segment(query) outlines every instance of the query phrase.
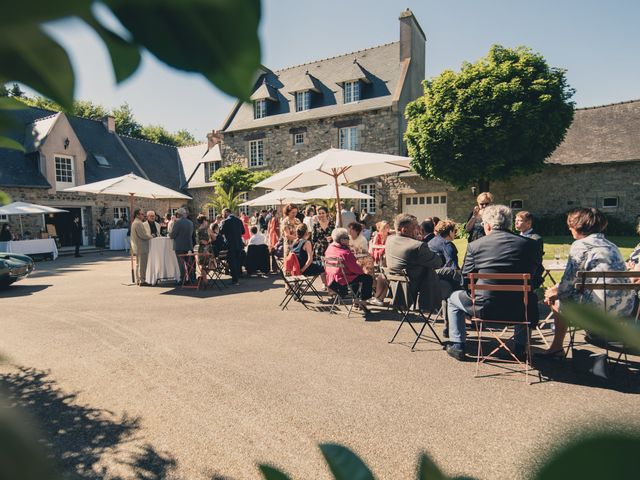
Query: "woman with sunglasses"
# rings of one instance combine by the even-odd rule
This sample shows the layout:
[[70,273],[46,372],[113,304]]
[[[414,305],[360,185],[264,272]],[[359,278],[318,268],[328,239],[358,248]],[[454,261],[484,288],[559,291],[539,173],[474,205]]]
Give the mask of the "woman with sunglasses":
[[482,215],[486,207],[493,203],[493,195],[488,192],[481,192],[477,198],[477,203],[469,217],[465,226],[465,229],[468,234],[468,241],[469,243],[482,237],[485,235],[482,219]]

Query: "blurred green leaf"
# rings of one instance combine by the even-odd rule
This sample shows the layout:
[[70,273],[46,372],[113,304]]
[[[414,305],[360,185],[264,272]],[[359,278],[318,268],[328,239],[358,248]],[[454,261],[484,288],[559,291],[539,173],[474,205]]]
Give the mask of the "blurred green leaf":
[[14,81],[20,82],[31,87],[57,102],[67,109],[72,107],[74,88],[74,74],[68,56],[64,49],[49,37],[37,25],[22,25],[0,29],[0,77]]
[[0,110],[21,110],[26,108],[25,104],[13,98],[9,97],[0,97]]
[[93,1],[91,0],[31,0],[23,1],[11,2],[10,6],[3,8],[3,13],[0,17],[0,29],[7,27],[14,27],[20,24],[35,24],[74,15],[78,15],[82,12],[89,12]]
[[420,457],[419,463],[418,476],[418,480],[446,480],[447,478],[425,452]]
[[115,76],[117,83],[121,83],[132,75],[137,69],[141,61],[140,51],[138,46],[130,43],[102,25],[94,18],[94,17],[88,16],[83,20],[90,25],[102,39],[108,49],[113,67]]
[[4,148],[22,151],[23,152],[25,152],[23,145],[10,138],[6,137],[0,136],[0,148]]
[[332,473],[336,480],[374,480],[373,474],[360,458],[350,450],[342,445],[334,444],[320,444],[319,447],[329,466]]
[[627,346],[640,350],[640,328],[628,322],[623,321],[619,318],[605,312],[600,308],[584,304],[570,304],[563,305],[562,312],[569,322],[610,341],[614,341],[623,342]]
[[271,466],[267,465],[259,465],[259,468],[265,479],[266,480],[290,480],[289,476],[277,469]]
[[260,64],[260,47],[258,29],[261,13],[260,0],[207,0],[157,1],[150,5],[149,1],[135,0],[106,0],[105,2],[122,24],[131,34],[135,42],[145,47],[159,59],[169,65],[182,70],[201,73],[225,93],[247,100]]
[[[9,195],[2,191],[0,191],[0,205],[5,205],[11,203],[11,198]],[[4,362],[6,359],[1,353],[0,356],[0,362]]]
[[535,480],[563,480],[574,478],[583,480],[620,479],[627,479],[638,478],[640,471],[637,456],[640,451],[640,436],[636,435],[619,433],[597,434],[580,438],[571,442],[550,458],[548,462],[535,474]]

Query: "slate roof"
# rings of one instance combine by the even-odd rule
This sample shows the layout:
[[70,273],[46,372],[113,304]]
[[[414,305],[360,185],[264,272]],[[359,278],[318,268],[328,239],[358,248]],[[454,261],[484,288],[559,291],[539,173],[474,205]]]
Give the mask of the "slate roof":
[[180,190],[185,182],[185,175],[180,161],[178,155],[177,148],[173,146],[159,144],[148,141],[125,136],[120,136],[121,139],[148,176],[149,180],[174,190]]
[[204,171],[204,163],[217,161],[222,162],[221,148],[219,144],[215,145],[210,151],[207,143],[202,143],[197,145],[186,147],[182,147],[178,149],[178,153],[186,178],[186,188],[201,188],[206,187],[211,188],[214,184],[211,182],[205,182]]
[[[275,71],[267,70],[258,79],[254,89],[260,89],[265,81],[276,89],[277,102],[267,101],[267,116],[261,119],[253,119],[253,105],[237,103],[222,129],[226,132],[257,128],[291,122],[295,122],[335,115],[348,114],[366,110],[391,106],[401,70],[399,55],[400,42],[394,42],[388,44]],[[305,82],[306,72],[313,77],[315,85],[321,93],[312,93],[311,109],[303,112],[295,112],[295,96],[290,92],[295,92],[301,82]],[[341,85],[344,81],[353,80],[354,72],[359,76],[364,75],[367,81],[361,84],[362,100],[348,104],[343,104],[343,93]]]
[[625,102],[588,108],[576,109],[573,122],[567,133],[564,141],[547,160],[548,164],[573,165],[629,161],[640,161],[640,99]]

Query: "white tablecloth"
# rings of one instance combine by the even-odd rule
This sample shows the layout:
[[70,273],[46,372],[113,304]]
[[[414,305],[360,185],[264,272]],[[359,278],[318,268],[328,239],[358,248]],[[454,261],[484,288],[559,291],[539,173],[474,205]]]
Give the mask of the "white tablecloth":
[[158,237],[150,240],[149,256],[146,273],[146,281],[154,286],[160,280],[171,280],[180,281],[180,271],[178,261],[175,253],[173,249],[173,240],[166,237]]
[[35,240],[12,241],[8,242],[0,242],[0,250],[9,253],[15,253],[28,255],[33,254],[42,254],[51,253],[55,260],[58,256],[58,250],[54,239],[37,239]]
[[109,248],[112,250],[129,250],[129,245],[126,238],[128,229],[111,229],[110,231]]

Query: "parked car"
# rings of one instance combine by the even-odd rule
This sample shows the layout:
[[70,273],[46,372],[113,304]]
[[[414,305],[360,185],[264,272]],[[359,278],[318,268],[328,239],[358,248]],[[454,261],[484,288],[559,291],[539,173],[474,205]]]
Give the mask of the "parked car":
[[34,262],[29,256],[11,253],[0,253],[0,288],[5,288],[16,281],[29,275],[34,269]]

